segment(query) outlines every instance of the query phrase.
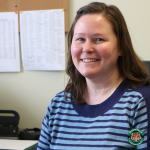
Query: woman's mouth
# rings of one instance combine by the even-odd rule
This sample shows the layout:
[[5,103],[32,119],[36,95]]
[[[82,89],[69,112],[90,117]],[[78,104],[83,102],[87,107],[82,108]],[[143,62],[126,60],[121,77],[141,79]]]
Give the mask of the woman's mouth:
[[99,60],[100,59],[82,59],[83,62],[95,62]]

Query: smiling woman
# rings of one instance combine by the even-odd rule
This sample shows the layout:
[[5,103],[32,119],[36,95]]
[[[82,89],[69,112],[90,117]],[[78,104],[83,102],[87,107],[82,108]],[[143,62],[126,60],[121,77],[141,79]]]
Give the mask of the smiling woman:
[[119,74],[117,62],[119,56],[121,56],[121,51],[118,46],[117,38],[114,32],[113,31],[111,23],[102,15],[98,14],[87,14],[80,18],[77,22],[75,26],[74,33],[71,46],[71,53],[73,62],[77,70],[85,77],[87,85],[91,81],[96,83],[108,80],[112,77],[114,81],[118,78],[122,78],[122,79],[116,81],[120,82],[115,84],[121,84],[119,83],[123,80],[123,77],[118,77],[120,76]]
[[124,18],[119,9],[115,6],[97,2],[93,2],[79,9],[68,36],[68,59],[66,71],[70,78],[68,83],[64,91],[57,94],[49,105],[43,121],[41,133],[38,144],[37,149],[66,150],[84,150],[88,149],[97,150],[125,150],[129,149],[144,150],[150,149],[150,142],[147,141],[150,139],[150,117],[150,93],[150,81],[149,76],[144,64],[138,57],[134,51],[129,33]]

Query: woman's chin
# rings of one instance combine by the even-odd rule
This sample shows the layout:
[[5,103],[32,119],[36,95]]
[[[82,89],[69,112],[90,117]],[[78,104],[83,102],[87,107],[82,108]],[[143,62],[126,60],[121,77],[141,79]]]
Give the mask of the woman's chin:
[[82,74],[85,78],[92,79],[96,77],[96,74],[94,73],[82,73]]

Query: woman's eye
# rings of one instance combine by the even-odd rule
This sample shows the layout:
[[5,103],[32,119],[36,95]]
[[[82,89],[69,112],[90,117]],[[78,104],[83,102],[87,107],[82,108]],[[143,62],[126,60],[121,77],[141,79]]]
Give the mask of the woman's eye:
[[85,39],[81,38],[76,39],[79,41],[83,41]]
[[101,38],[97,38],[96,41],[103,41],[103,39]]
[[78,38],[77,37],[76,42],[81,43],[85,41],[85,39],[83,38]]

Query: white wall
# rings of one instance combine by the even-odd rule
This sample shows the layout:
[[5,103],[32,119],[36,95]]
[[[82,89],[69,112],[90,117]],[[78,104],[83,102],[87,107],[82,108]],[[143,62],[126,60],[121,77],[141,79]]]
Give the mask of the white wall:
[[[63,90],[66,84],[67,80],[66,81],[67,76],[66,76],[64,71],[25,71],[22,69],[20,73],[0,73],[0,109],[9,110],[16,110],[20,115],[20,119],[19,128],[26,128],[41,127],[41,124],[48,105],[52,98],[59,92]],[[149,7],[150,5],[150,0],[102,0],[98,0],[98,1],[116,5],[122,12],[126,20],[133,42],[136,51],[141,58],[145,60],[150,60],[150,11]],[[70,24],[71,24],[75,16],[77,10],[82,6],[92,2],[92,0],[70,0]]]

